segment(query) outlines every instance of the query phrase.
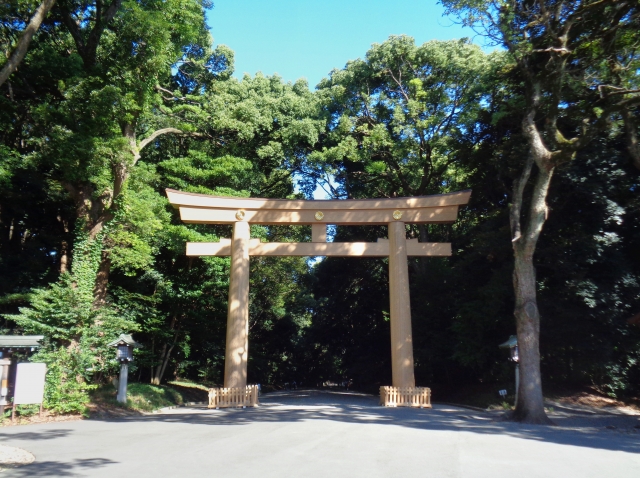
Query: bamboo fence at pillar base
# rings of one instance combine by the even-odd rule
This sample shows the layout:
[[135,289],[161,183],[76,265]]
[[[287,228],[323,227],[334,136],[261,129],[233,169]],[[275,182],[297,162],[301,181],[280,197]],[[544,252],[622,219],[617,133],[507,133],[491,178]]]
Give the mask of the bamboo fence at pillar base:
[[399,407],[401,406],[408,407],[431,408],[431,392],[430,388],[424,387],[403,387],[381,386],[380,389],[380,405],[391,407]]
[[250,407],[258,405],[258,385],[249,385],[245,387],[229,388],[213,388],[209,389],[209,403],[208,408]]

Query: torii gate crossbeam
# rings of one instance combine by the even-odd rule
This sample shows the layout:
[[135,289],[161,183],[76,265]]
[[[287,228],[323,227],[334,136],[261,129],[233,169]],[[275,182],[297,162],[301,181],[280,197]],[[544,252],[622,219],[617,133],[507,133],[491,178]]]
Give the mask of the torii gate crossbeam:
[[[216,243],[187,243],[187,256],[231,256],[231,262],[224,385],[228,388],[246,388],[248,349],[249,272],[249,259],[251,255],[274,256],[325,256],[359,257],[389,256],[392,381],[394,387],[408,388],[415,387],[407,256],[451,256],[451,245],[447,243],[424,243],[406,239],[406,224],[450,223],[456,220],[459,207],[468,203],[472,191],[420,197],[361,200],[291,200],[225,197],[188,193],[167,189],[167,195],[171,204],[179,209],[182,220],[187,223],[216,224],[233,224],[233,237]],[[312,243],[264,243],[250,237],[250,224],[277,225],[312,225]],[[387,225],[389,238],[372,243],[326,243],[326,228],[327,224],[342,225]]]

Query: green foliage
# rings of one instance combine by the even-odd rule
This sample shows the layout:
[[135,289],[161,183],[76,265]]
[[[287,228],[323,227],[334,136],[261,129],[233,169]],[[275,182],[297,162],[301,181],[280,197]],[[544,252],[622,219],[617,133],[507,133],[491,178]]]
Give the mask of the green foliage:
[[332,176],[339,187],[334,193],[346,197],[383,197],[420,195],[444,192],[458,188],[464,180],[464,167],[456,167],[462,160],[460,145],[474,128],[488,93],[486,86],[489,74],[503,61],[503,55],[497,53],[488,55],[466,40],[442,42],[434,40],[417,47],[411,37],[398,36],[373,46],[364,59],[349,62],[343,70],[335,70],[319,86],[319,94],[329,118],[329,129],[322,150],[309,155],[317,180],[324,184]]
[[32,357],[32,361],[47,363],[47,371],[45,380],[44,407],[55,413],[65,414],[74,413],[87,414],[87,405],[89,401],[88,392],[97,386],[86,383],[86,367],[91,360],[88,354],[78,350],[68,350],[62,347],[55,350],[46,347]]
[[19,154],[3,145],[0,145],[0,186],[5,188],[10,185],[13,172],[17,165],[19,158]]
[[152,264],[159,249],[166,241],[166,227],[170,221],[170,216],[166,207],[167,203],[166,198],[159,196],[153,186],[160,178],[152,165],[140,164],[135,169],[118,199],[119,206],[116,211],[113,223],[109,226],[104,242],[110,255],[112,269],[118,269],[128,275],[133,275],[138,271],[144,270]]
[[94,376],[114,372],[113,350],[106,345],[121,333],[136,330],[136,324],[122,317],[114,307],[105,307],[98,309],[93,307],[93,289],[101,251],[101,238],[91,240],[81,235],[76,244],[73,274],[63,274],[58,282],[52,284],[46,289],[36,289],[30,294],[30,307],[21,307],[18,315],[4,315],[19,326],[26,334],[41,334],[46,336],[46,345],[32,358],[47,363],[48,368],[45,391],[45,406],[59,413],[84,412],[84,406],[88,401],[87,391],[92,387],[86,383]]

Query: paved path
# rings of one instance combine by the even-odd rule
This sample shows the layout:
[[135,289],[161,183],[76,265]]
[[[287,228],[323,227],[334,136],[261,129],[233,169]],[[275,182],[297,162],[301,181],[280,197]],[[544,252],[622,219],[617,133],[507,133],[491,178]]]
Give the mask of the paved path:
[[161,414],[112,420],[89,420],[0,428],[0,443],[30,450],[37,458],[33,464],[2,473],[3,477],[76,476],[107,477],[286,477],[489,477],[493,478],[572,477],[640,477],[640,439],[639,418],[609,415],[579,416],[561,411],[553,415],[559,427],[526,426],[498,421],[490,414],[442,405],[431,410],[379,408],[375,397],[345,392],[298,391],[265,395],[260,408],[215,410],[195,407],[171,410]]

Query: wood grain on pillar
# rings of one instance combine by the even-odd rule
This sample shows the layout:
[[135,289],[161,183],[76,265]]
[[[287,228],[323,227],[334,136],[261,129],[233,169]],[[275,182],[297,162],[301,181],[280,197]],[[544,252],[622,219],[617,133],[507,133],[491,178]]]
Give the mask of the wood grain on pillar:
[[249,272],[250,266],[249,255],[250,231],[248,222],[244,221],[234,222],[233,236],[231,243],[231,264],[228,307],[225,362],[224,387],[245,387],[247,382],[248,336],[249,282]]
[[318,224],[312,224],[312,243],[327,243],[327,225],[324,223],[320,223]]
[[388,224],[389,246],[389,269],[390,315],[392,365],[392,382],[394,387],[415,387],[411,318],[406,236],[405,222],[396,221]]
[[[249,244],[250,256],[322,256],[345,257],[384,257],[389,255],[389,241],[380,239],[376,242],[351,242],[329,243],[321,241],[315,242],[263,243],[258,239],[250,239]],[[416,239],[406,241],[407,256],[451,256],[451,243],[419,243]],[[187,243],[187,256],[231,256],[231,240],[221,239],[218,243]]]

